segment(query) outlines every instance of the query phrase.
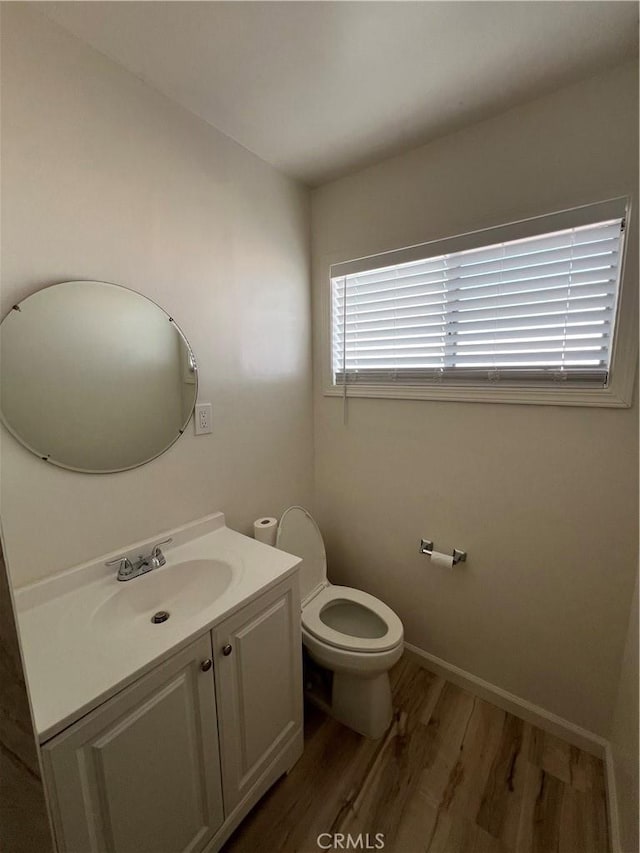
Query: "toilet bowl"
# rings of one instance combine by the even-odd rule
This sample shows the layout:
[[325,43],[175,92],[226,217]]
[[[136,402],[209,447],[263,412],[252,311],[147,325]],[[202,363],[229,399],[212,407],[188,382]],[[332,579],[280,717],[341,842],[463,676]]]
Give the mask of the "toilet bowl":
[[326,553],[322,536],[312,516],[303,507],[295,506],[284,511],[278,526],[276,547],[302,558],[300,574],[302,638],[303,644],[311,659],[332,673],[331,698],[328,710],[336,719],[358,732],[372,738],[381,737],[389,726],[392,716],[391,692],[388,671],[403,653],[403,625],[394,611],[377,598],[363,591],[349,587],[333,585],[327,579]]

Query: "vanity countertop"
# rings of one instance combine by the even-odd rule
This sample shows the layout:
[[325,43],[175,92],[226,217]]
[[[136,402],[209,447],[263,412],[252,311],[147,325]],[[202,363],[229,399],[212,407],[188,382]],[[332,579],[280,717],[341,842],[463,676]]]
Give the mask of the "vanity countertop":
[[[132,546],[16,591],[16,602],[22,647],[36,727],[40,741],[44,742],[197,637],[295,571],[301,559],[226,528],[223,513],[218,513]],[[154,543],[169,537],[173,540],[164,550],[167,565],[123,583],[116,579],[117,567],[106,568],[104,563],[114,556],[147,553]],[[160,624],[151,624],[150,615],[160,609],[168,610],[171,618]]]

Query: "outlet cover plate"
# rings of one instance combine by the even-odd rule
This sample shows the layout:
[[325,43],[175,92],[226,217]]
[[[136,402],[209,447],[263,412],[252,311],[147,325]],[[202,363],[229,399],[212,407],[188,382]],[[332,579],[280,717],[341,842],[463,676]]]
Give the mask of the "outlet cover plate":
[[211,434],[212,430],[212,407],[211,403],[200,403],[195,405],[195,415],[194,419],[195,425],[195,435]]

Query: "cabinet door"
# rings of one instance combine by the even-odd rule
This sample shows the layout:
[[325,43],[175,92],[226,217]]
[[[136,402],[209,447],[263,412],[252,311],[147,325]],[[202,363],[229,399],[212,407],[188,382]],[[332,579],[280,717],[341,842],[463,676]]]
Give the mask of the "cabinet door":
[[59,849],[71,853],[179,853],[200,851],[222,823],[223,817],[213,670],[202,662],[212,659],[210,635],[203,636],[47,744],[43,751]]
[[300,609],[297,581],[293,578],[266,594],[231,617],[213,631],[225,810],[227,816],[256,782],[285,745],[299,731],[302,724],[302,695]]

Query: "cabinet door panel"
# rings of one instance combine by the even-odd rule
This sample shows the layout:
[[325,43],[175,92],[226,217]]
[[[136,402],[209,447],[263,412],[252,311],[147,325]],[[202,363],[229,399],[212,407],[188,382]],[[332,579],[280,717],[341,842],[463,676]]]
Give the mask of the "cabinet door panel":
[[196,853],[223,822],[213,673],[200,671],[200,661],[211,656],[210,637],[202,638],[66,731],[43,749],[55,794],[55,813],[64,851],[112,851],[116,853]]
[[[214,630],[218,703],[220,723],[225,808],[227,815],[257,780],[289,738],[293,736],[302,724],[301,652],[299,599],[296,590],[289,585],[288,589],[279,588],[245,608]],[[225,656],[223,649],[229,644],[232,652]]]

